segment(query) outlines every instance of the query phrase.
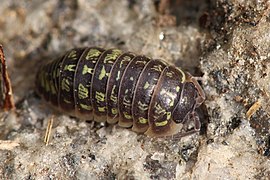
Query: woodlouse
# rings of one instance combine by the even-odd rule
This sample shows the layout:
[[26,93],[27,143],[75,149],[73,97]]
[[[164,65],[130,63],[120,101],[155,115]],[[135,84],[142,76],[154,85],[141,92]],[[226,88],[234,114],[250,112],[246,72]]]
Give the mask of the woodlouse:
[[[176,135],[180,136],[199,131],[201,126],[199,118],[195,110],[203,103],[205,96],[203,91],[196,79],[188,73],[183,71],[179,68],[168,64],[158,59],[152,59],[143,55],[136,55],[130,52],[123,53],[120,49],[111,49],[107,50],[97,47],[90,47],[86,48],[76,48],[71,50],[58,59],[49,62],[42,66],[37,75],[36,82],[37,92],[47,101],[59,110],[66,112],[81,119],[92,120],[99,122],[118,123],[122,127],[132,127],[133,131],[146,134],[150,136],[158,137]],[[194,129],[188,129],[189,122],[194,122]]]

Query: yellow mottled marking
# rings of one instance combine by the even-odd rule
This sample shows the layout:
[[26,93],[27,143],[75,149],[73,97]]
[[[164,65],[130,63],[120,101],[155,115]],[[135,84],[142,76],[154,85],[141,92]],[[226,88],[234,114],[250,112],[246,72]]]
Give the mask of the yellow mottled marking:
[[147,61],[143,61],[140,60],[136,61],[135,65],[136,64],[143,64],[143,65],[147,63]]
[[143,88],[146,89],[151,85],[147,82],[146,82]]
[[171,112],[167,112],[166,115],[167,115],[167,119],[168,121],[171,117]]
[[112,90],[112,94],[116,95],[115,94],[116,85],[113,85]]
[[111,92],[110,100],[111,100],[115,103],[117,103],[117,96],[115,95],[115,91],[116,85],[114,85],[112,89],[112,94]]
[[132,77],[130,77],[130,80],[133,81],[135,79]]
[[158,81],[158,79],[157,78],[153,78],[154,81]]
[[105,66],[102,66],[102,69],[99,75],[98,79],[101,80],[106,76],[108,76],[108,73],[106,73]]
[[95,97],[95,98],[98,102],[102,101],[103,103],[105,100],[105,94],[101,92],[96,92]]
[[166,103],[169,103],[169,105],[171,108],[174,104],[174,99],[176,98],[176,94],[175,94],[171,92],[165,90],[167,89],[162,89],[160,93],[161,95],[165,96],[165,95],[170,98],[166,101],[170,101]]
[[160,65],[155,65],[150,69],[160,72],[162,72],[162,66]]
[[118,110],[116,108],[112,108],[111,111],[113,115],[114,115],[118,114]]
[[166,89],[161,89],[160,94],[162,95],[167,94],[167,93]]
[[56,91],[53,81],[50,81],[50,86],[51,92],[52,94],[56,94]]
[[84,65],[83,68],[82,75],[87,74],[85,73],[93,74],[94,70],[93,68],[90,68],[86,65]]
[[40,75],[41,87],[45,88],[43,87],[45,87],[45,80],[44,73],[43,71]]
[[75,50],[73,50],[69,53],[68,58],[69,58],[73,60],[75,60],[77,55],[77,51]]
[[167,76],[171,78],[173,77],[173,73],[171,72],[167,72],[166,75]]
[[61,85],[62,90],[64,90],[68,92],[70,91],[70,84],[69,80],[64,78],[63,80],[62,78]]
[[92,58],[97,57],[102,53],[97,49],[90,49],[87,54],[86,59],[87,60],[91,59]]
[[169,105],[171,107],[175,106],[174,105],[174,99],[171,99]]
[[50,90],[50,84],[46,76],[45,79],[45,89],[48,93]]
[[73,72],[71,71],[75,72],[76,65],[65,65],[64,70],[70,71]]
[[176,88],[176,92],[179,92],[180,91],[180,87],[178,85]]
[[117,103],[117,97],[112,95],[110,96],[110,100],[111,100],[116,103]]
[[125,118],[128,119],[132,119],[132,117],[129,113],[125,112],[123,113]]
[[148,121],[149,120],[142,117],[139,117],[138,119],[140,124],[146,124]]
[[82,84],[80,83],[78,87],[78,95],[79,99],[83,99],[88,98],[88,92],[89,94],[88,88],[87,88]]
[[129,106],[130,108],[131,104],[131,100],[127,99],[127,96],[124,96],[123,103],[125,106]]
[[125,56],[121,62],[120,65],[120,69],[125,62],[128,62],[132,59],[128,56]]
[[173,93],[166,90],[167,89],[162,89],[160,93],[161,95],[165,95],[171,98],[171,99],[175,99],[176,98],[176,94]]
[[103,106],[105,107],[98,107],[98,111],[101,112],[105,112],[106,111],[105,108],[107,107]]
[[122,72],[118,71],[117,74],[117,76],[116,81],[120,80],[120,73]]
[[155,103],[155,113],[159,115],[163,115],[166,114],[166,110],[163,108],[162,107],[160,104]]
[[104,60],[104,63],[110,63],[111,64],[115,62],[113,61],[117,59],[116,58],[123,52],[119,51],[121,50],[115,49],[114,50],[113,49],[111,54],[107,54],[107,55]]
[[155,126],[161,127],[167,125],[168,121],[166,119],[165,121],[159,122],[155,122]]
[[63,101],[68,104],[72,104],[70,103],[72,102],[66,99],[63,100]]
[[143,104],[140,100],[138,103],[138,107],[141,111],[145,111],[148,110],[148,105],[144,103]]
[[89,111],[93,109],[92,106],[84,104],[80,104],[80,106],[81,108]]

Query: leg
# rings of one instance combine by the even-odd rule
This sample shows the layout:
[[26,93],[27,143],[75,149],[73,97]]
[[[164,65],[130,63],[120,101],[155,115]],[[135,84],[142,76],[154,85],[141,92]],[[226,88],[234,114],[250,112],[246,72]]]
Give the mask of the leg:
[[191,77],[191,81],[194,85],[196,88],[198,92],[198,97],[196,99],[196,107],[198,107],[204,102],[205,98],[205,94],[200,85],[196,79],[195,77]]
[[[193,111],[189,113],[187,117],[187,121],[186,119],[183,123],[184,123],[183,129],[187,132],[193,131],[192,132],[194,133],[200,131],[201,125],[201,124],[198,114],[194,111]],[[193,129],[189,130],[188,131],[188,126],[193,120],[194,125]]]
[[[186,136],[199,132],[201,127],[201,124],[198,114],[194,111],[190,112],[185,118],[183,124],[183,128],[181,129],[185,131],[184,132],[180,132],[172,136],[171,135],[170,138],[174,139],[179,140],[177,139],[182,139],[180,138]],[[194,124],[194,128],[193,128],[189,130],[188,131],[188,126],[192,120]],[[165,138],[169,138],[169,135],[168,137]]]
[[201,124],[198,114],[194,111],[190,114],[192,114],[192,118],[194,122],[194,129],[196,132],[200,131],[201,125]]
[[204,101],[205,99],[205,94],[203,90],[198,82],[199,79],[201,82],[202,78],[200,77],[194,77],[188,73],[187,74],[187,79],[188,81],[193,83],[198,92],[198,97],[196,99],[196,103],[195,108],[199,107]]

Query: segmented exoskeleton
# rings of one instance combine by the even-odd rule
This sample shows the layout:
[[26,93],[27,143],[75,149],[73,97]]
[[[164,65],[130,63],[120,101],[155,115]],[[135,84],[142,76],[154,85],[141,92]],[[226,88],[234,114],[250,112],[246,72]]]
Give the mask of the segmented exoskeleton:
[[[186,135],[200,130],[200,121],[195,109],[201,105],[205,98],[204,92],[194,77],[178,68],[167,64],[161,60],[157,59],[152,59],[143,55],[136,55],[130,52],[123,53],[120,49],[111,49],[107,50],[97,47],[90,47],[86,48],[77,48],[71,50],[61,57],[55,60],[49,62],[41,67],[37,75],[36,83],[37,91],[45,100],[58,109],[85,120],[93,120],[99,122],[117,123],[123,127],[132,127],[133,131],[156,137],[176,135]],[[187,127],[193,120],[195,128],[187,131]]]

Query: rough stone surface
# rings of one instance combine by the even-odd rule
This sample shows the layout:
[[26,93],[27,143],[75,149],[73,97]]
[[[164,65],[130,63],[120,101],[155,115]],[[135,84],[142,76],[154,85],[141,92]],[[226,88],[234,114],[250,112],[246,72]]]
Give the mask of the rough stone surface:
[[[178,0],[165,4],[170,1],[134,0],[105,1],[93,0],[75,0],[22,1],[2,0],[0,8],[0,41],[4,48],[14,90],[14,94],[17,110],[13,112],[0,112],[0,179],[268,179],[270,175],[270,104],[270,5],[268,1],[239,0],[197,1],[184,1]],[[202,85],[208,98],[200,110],[203,126],[201,133],[179,139],[152,139],[117,126],[81,121],[53,111],[34,94],[34,80],[38,65],[57,56],[74,47],[93,46],[116,47],[157,58],[162,58],[189,71],[194,75],[203,77]],[[48,122],[51,118],[55,119],[49,143],[47,147],[43,141]]]

